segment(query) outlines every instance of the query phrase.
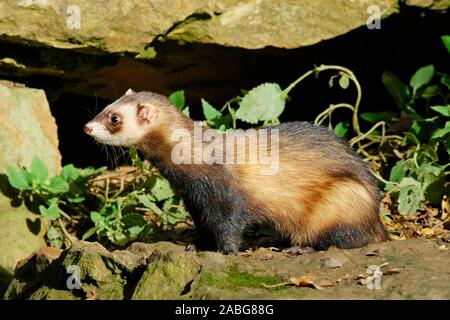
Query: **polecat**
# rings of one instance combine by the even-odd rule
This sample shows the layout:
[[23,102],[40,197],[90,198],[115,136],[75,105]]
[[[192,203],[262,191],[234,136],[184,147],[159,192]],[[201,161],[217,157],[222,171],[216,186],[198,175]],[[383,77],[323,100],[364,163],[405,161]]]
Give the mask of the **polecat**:
[[[253,130],[258,134],[268,129],[268,136],[258,135],[256,140],[247,137],[246,132],[238,131],[226,134],[226,143],[221,133],[207,133],[206,127],[198,131],[194,122],[180,111],[164,96],[149,92],[134,92],[130,89],[126,94],[108,106],[84,127],[84,131],[98,141],[106,144],[124,146],[136,146],[170,183],[174,189],[182,198],[195,223],[203,249],[218,249],[224,254],[238,252],[242,231],[251,222],[270,222],[281,235],[290,240],[293,245],[309,246],[318,249],[325,249],[332,245],[342,248],[352,248],[364,246],[370,242],[388,240],[388,234],[379,217],[379,192],[374,180],[365,164],[346,142],[336,136],[326,128],[303,122],[294,122]],[[194,161],[181,161],[179,156],[180,136],[193,138],[187,144],[181,159]],[[277,152],[276,164],[261,161],[261,153]],[[208,135],[207,139],[198,139],[199,133]],[[246,155],[244,161],[236,161],[242,154]],[[199,153],[204,156],[198,161],[194,156]],[[258,161],[245,161],[252,157]]]

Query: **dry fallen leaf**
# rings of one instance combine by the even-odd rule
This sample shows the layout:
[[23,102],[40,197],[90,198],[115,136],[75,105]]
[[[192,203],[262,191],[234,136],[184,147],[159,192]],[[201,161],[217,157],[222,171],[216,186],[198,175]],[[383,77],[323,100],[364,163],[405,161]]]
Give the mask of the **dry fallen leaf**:
[[439,250],[443,252],[448,251],[449,250],[447,246],[445,245],[441,245],[440,247],[439,245]]
[[253,251],[250,249],[245,250],[244,252],[240,252],[239,255],[248,257],[249,256],[253,255]]
[[387,275],[392,275],[400,273],[401,269],[397,268],[392,268],[388,270],[384,272],[383,271],[383,275],[389,276]]
[[433,235],[435,234],[435,230],[434,230],[430,228],[427,227],[420,230],[420,232],[421,235]]
[[325,288],[315,283],[311,276],[311,275],[307,275],[309,274],[303,276],[295,278],[296,277],[290,278],[291,283],[298,287],[311,287],[320,290],[324,289]]
[[341,277],[336,280],[336,283],[340,283],[344,281],[349,279],[350,277],[351,276],[347,273],[344,277]]
[[305,274],[305,275],[298,277],[293,277],[288,280],[291,282],[286,282],[272,285],[268,285],[263,283],[263,286],[267,288],[274,288],[282,286],[291,286],[293,285],[297,287],[307,287],[316,289],[321,290],[325,289],[325,287],[335,286],[336,282],[331,281],[327,279],[323,279],[319,281],[314,280],[314,275],[310,274]]

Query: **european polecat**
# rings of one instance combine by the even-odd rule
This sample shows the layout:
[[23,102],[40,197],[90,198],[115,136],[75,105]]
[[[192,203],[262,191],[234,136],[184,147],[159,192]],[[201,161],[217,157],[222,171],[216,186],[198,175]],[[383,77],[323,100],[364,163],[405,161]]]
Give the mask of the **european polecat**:
[[332,245],[342,248],[352,248],[364,246],[370,242],[388,240],[388,234],[379,217],[379,191],[366,165],[344,140],[339,138],[326,128],[303,122],[293,122],[251,131],[236,131],[224,134],[202,128],[172,105],[165,96],[149,92],[134,92],[130,89],[126,94],[108,106],[84,127],[84,131],[98,141],[106,144],[122,146],[136,146],[170,183],[174,189],[182,198],[195,223],[203,249],[218,249],[224,254],[238,252],[242,231],[251,222],[270,222],[281,235],[290,240],[293,245],[309,246],[318,249],[325,249]]

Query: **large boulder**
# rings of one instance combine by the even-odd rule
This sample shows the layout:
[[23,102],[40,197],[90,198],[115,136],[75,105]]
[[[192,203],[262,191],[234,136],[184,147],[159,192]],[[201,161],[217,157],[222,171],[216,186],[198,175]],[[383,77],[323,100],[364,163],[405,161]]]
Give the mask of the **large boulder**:
[[0,142],[0,173],[4,173],[5,165],[22,166],[28,167],[31,163],[33,157],[38,156],[47,164],[49,172],[54,174],[59,172],[61,161],[61,156],[58,149],[58,140],[56,123],[50,111],[49,103],[48,102],[44,90],[28,88],[6,81],[0,81],[0,124]]
[[150,1],[130,0],[95,1],[83,0],[74,3],[70,0],[5,0],[0,3],[0,34],[13,38],[24,39],[59,48],[94,48],[111,52],[141,52],[147,44],[160,37],[191,42],[212,43],[222,45],[254,49],[269,46],[284,48],[298,48],[340,35],[366,24],[369,16],[368,7],[374,5],[379,7],[381,15],[385,17],[397,12],[397,0],[374,0],[358,1],[324,0],[311,1],[307,0],[290,1],[262,0],[200,0],[178,1],[154,0]]
[[58,150],[57,130],[54,118],[52,117],[44,91],[40,90],[27,88],[10,82],[0,81],[0,88],[0,139],[0,258],[0,294],[11,279],[17,262],[28,256],[35,250],[46,245],[44,237],[47,225],[39,216],[30,212],[23,206],[17,207],[12,199],[7,179],[4,173],[6,165],[17,166],[29,166],[33,156],[37,155],[48,165],[50,174],[56,174],[60,168],[61,157]]
[[[255,251],[248,251],[237,256],[231,255],[226,256],[215,252],[186,252],[183,246],[162,242],[150,244],[134,243],[128,249],[110,252],[97,243],[77,242],[69,249],[62,251],[47,248],[36,252],[30,257],[18,264],[14,278],[5,295],[5,299],[140,299],[350,299],[450,299],[448,262],[450,258],[450,252],[447,247],[425,239],[417,239],[372,244],[364,248],[345,250],[333,248],[328,250],[299,256],[294,256],[261,248]],[[369,289],[371,282],[371,272],[378,266],[382,273],[380,286],[375,290]]]

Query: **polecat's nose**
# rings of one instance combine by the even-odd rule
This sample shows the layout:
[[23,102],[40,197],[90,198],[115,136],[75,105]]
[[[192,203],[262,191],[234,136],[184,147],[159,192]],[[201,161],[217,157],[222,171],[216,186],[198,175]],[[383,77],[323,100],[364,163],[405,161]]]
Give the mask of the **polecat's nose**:
[[84,126],[84,131],[86,134],[90,134],[92,131],[92,127],[90,127],[87,125]]

